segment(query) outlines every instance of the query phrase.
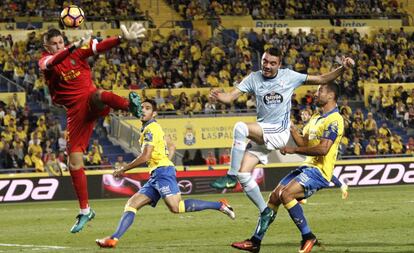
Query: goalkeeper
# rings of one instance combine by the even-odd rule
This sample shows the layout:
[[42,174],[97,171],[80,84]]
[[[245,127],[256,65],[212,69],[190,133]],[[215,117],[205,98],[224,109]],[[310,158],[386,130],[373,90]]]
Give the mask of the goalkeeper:
[[145,37],[145,29],[141,24],[135,23],[128,29],[122,25],[120,36],[108,38],[100,42],[91,39],[91,31],[86,33],[83,38],[69,45],[65,45],[63,37],[60,31],[56,29],[49,29],[43,36],[44,50],[38,64],[45,77],[53,103],[64,107],[67,113],[68,145],[67,149],[69,168],[74,188],[79,201],[80,213],[76,218],[76,222],[70,230],[73,233],[79,232],[87,222],[94,218],[95,212],[89,207],[87,181],[84,170],[83,155],[87,147],[96,122],[99,116],[107,115],[110,109],[129,111],[136,117],[141,117],[141,102],[139,96],[131,91],[129,95],[129,100],[107,91],[97,89],[92,80],[91,70],[86,59],[93,55],[105,52],[118,45],[123,41],[130,41]]

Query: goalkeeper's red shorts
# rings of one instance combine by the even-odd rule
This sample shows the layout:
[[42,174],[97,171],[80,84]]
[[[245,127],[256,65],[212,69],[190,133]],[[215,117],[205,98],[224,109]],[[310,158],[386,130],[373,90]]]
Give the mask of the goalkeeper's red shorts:
[[93,90],[78,99],[75,105],[67,109],[67,119],[68,141],[67,150],[69,154],[75,152],[86,152],[94,128],[97,120],[101,116],[106,116],[110,112],[110,108],[106,106],[102,109],[94,108],[90,106],[90,101],[92,96],[96,90]]

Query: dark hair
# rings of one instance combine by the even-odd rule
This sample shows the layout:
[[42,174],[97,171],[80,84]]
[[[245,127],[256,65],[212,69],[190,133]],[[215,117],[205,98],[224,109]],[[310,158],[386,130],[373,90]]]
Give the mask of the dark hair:
[[339,85],[334,82],[331,82],[326,84],[328,91],[333,92],[335,96],[334,99],[336,101],[337,101],[340,94],[340,89]]
[[53,28],[49,29],[45,34],[44,32],[43,38],[45,42],[48,42],[51,38],[59,36],[62,36],[62,32],[61,34],[60,30]]
[[154,100],[150,99],[146,99],[141,103],[146,103],[144,102],[149,103],[153,106],[152,107],[153,111],[157,111],[157,104]]
[[281,50],[280,49],[275,47],[271,47],[271,48],[266,49],[265,52],[273,56],[279,57],[283,57],[281,56],[283,55]]

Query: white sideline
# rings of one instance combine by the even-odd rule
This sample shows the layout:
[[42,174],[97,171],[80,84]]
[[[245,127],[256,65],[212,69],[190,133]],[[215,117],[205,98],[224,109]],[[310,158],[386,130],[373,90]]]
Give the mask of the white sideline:
[[0,243],[0,246],[9,247],[15,247],[32,248],[39,248],[56,249],[65,249],[69,247],[57,246],[41,245],[30,245],[14,244],[6,244]]

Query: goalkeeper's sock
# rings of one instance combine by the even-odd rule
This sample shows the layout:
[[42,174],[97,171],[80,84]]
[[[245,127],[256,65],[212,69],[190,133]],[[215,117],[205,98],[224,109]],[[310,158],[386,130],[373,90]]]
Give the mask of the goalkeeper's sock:
[[87,181],[86,176],[84,170],[84,168],[81,168],[77,170],[70,170],[71,177],[72,181],[79,203],[80,209],[86,209],[89,207],[88,202],[88,196]]
[[304,215],[303,209],[296,199],[295,199],[284,205],[288,212],[291,218],[294,222],[300,231],[302,235],[308,234],[312,232],[311,231],[307,224],[307,221]]
[[101,100],[103,103],[116,110],[121,110],[128,111],[129,109],[129,101],[126,99],[111,92],[105,91],[104,90],[101,94]]
[[179,203],[179,213],[200,211],[208,209],[220,210],[222,203],[220,202],[212,202],[194,199],[188,199],[186,200],[181,200]]
[[116,231],[115,232],[110,238],[117,239],[121,238],[123,234],[127,231],[129,227],[133,224],[137,209],[130,207],[126,207],[125,211],[122,217],[121,218]]

